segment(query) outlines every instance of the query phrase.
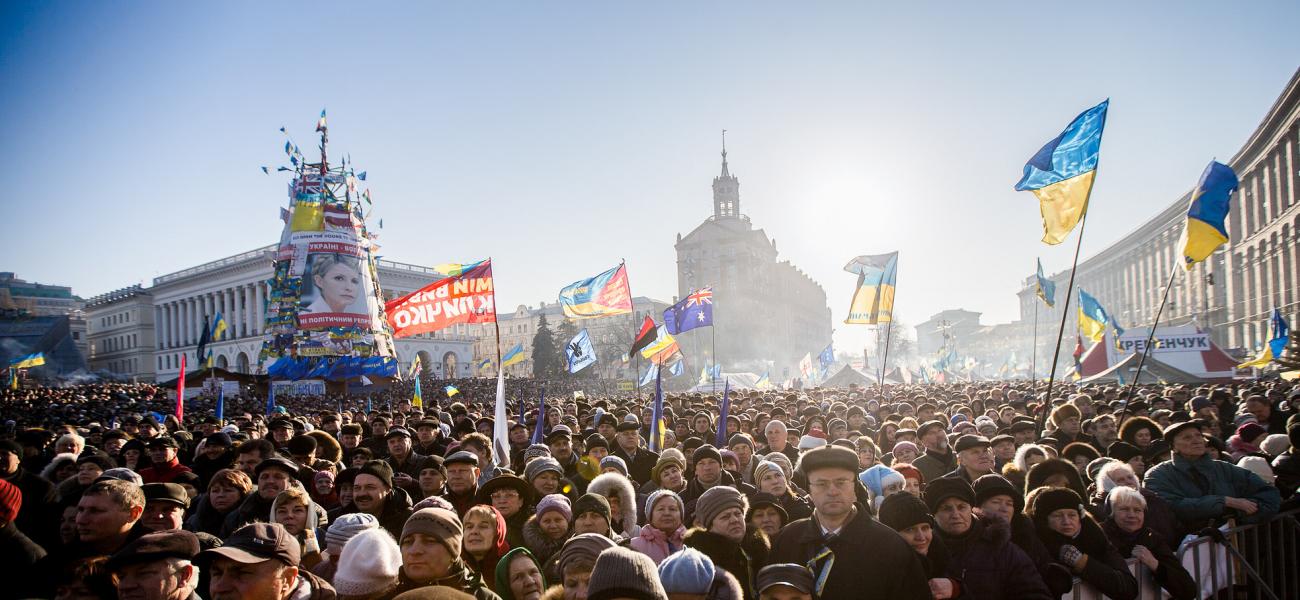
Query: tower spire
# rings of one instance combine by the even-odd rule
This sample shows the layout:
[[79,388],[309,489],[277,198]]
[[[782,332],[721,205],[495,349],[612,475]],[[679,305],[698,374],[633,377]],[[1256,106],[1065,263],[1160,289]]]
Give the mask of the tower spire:
[[722,129],[722,149],[721,153],[722,159],[722,164],[721,177],[730,177],[727,161],[727,154],[725,144],[725,138],[726,130]]

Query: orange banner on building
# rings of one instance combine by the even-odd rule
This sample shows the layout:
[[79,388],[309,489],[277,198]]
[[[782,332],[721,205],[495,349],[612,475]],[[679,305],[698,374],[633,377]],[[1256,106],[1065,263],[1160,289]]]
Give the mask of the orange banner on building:
[[456,324],[465,323],[490,323],[496,320],[491,264],[489,259],[463,271],[460,275],[444,278],[406,296],[386,303],[385,308],[387,321],[398,338],[437,331]]

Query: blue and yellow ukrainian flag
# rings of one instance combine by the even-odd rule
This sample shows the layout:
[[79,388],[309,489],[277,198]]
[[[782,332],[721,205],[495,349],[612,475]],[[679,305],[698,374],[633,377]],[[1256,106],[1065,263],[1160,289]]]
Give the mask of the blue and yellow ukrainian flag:
[[1036,293],[1039,298],[1043,300],[1048,307],[1054,307],[1055,283],[1044,276],[1040,258],[1037,262],[1036,281]]
[[898,251],[886,254],[857,256],[846,265],[845,270],[858,275],[858,282],[845,323],[850,324],[878,324],[892,322],[892,310],[895,296],[896,274]]
[[1017,191],[1031,190],[1039,200],[1044,226],[1043,242],[1052,245],[1061,243],[1085,215],[1098,161],[1099,151],[1109,99],[1077,116],[1062,133],[1042,147],[1025,165],[1022,179],[1014,186]]
[[444,390],[448,397],[451,397],[459,393],[460,393],[459,389],[453,385],[447,385]]
[[15,358],[9,365],[12,369],[19,369],[45,365],[45,358],[42,351]]
[[575,282],[563,288],[559,295],[559,301],[566,317],[576,319],[628,314],[632,312],[632,302],[628,277],[625,264],[620,265],[596,276]]
[[1109,315],[1102,305],[1091,295],[1080,289],[1079,294],[1079,327],[1083,334],[1093,341],[1102,341],[1107,325],[1114,328],[1117,339],[1125,331]]
[[1225,221],[1230,209],[1230,197],[1239,185],[1238,177],[1231,168],[1216,161],[1211,161],[1204,171],[1192,195],[1188,210],[1186,224],[1179,243],[1182,248],[1185,269],[1190,270],[1197,263],[1205,260],[1220,246],[1229,241]]
[[411,405],[414,407],[422,407],[422,393],[420,379],[416,378],[414,381],[414,392],[411,401]]
[[501,364],[502,369],[511,365],[521,362],[525,359],[523,352],[523,346],[521,342],[512,348],[503,356]]
[[770,371],[765,371],[763,375],[756,381],[755,386],[756,389],[765,389],[771,386],[770,378],[769,375]]
[[221,336],[228,328],[227,323],[220,312],[217,312],[214,317],[212,323],[212,330],[211,339],[214,341],[219,340]]
[[1281,356],[1289,343],[1289,324],[1282,316],[1279,309],[1275,308],[1272,317],[1272,335],[1270,340],[1253,360],[1237,365],[1237,368],[1257,368],[1266,366]]

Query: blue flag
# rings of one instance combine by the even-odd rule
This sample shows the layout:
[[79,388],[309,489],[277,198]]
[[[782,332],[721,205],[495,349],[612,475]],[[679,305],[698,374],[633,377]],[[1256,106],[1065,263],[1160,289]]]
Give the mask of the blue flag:
[[1037,260],[1036,280],[1036,295],[1045,302],[1048,307],[1054,307],[1055,286],[1055,282],[1045,277],[1041,263],[1041,258]]
[[218,395],[216,403],[215,414],[216,419],[224,425],[224,386],[218,386]]
[[539,395],[539,407],[535,426],[530,443],[533,444],[539,444],[544,443],[544,433],[545,413],[546,409],[545,404],[545,385],[543,381]]
[[660,452],[663,446],[664,440],[663,405],[663,397],[661,375],[660,371],[656,368],[656,392],[652,415],[652,422],[650,431],[649,448],[652,452]]
[[720,410],[720,416],[718,423],[715,444],[716,448],[726,448],[728,442],[726,425],[729,414],[729,379],[724,384],[724,394]]
[[647,370],[641,377],[638,384],[638,387],[644,387],[654,381],[658,375],[659,365],[651,363]]
[[833,343],[827,346],[819,355],[819,365],[823,370],[823,371],[835,362],[833,347]]
[[273,382],[269,382],[268,384],[269,390],[267,399],[266,414],[269,418],[274,412],[275,406],[275,394]]
[[598,361],[587,330],[583,329],[565,346],[569,374],[576,373]]
[[706,287],[692,293],[685,298],[664,311],[664,322],[668,332],[674,335],[700,327],[713,326],[712,318],[713,304],[711,287]]
[[681,376],[684,372],[684,360],[677,360],[669,366],[669,376],[674,377]]

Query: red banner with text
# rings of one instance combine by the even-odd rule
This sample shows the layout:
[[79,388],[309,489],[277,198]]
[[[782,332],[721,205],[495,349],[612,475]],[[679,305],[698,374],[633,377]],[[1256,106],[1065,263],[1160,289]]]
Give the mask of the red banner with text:
[[489,258],[458,275],[438,280],[419,290],[385,304],[386,318],[397,338],[432,332],[460,323],[490,323],[496,320],[491,262]]

